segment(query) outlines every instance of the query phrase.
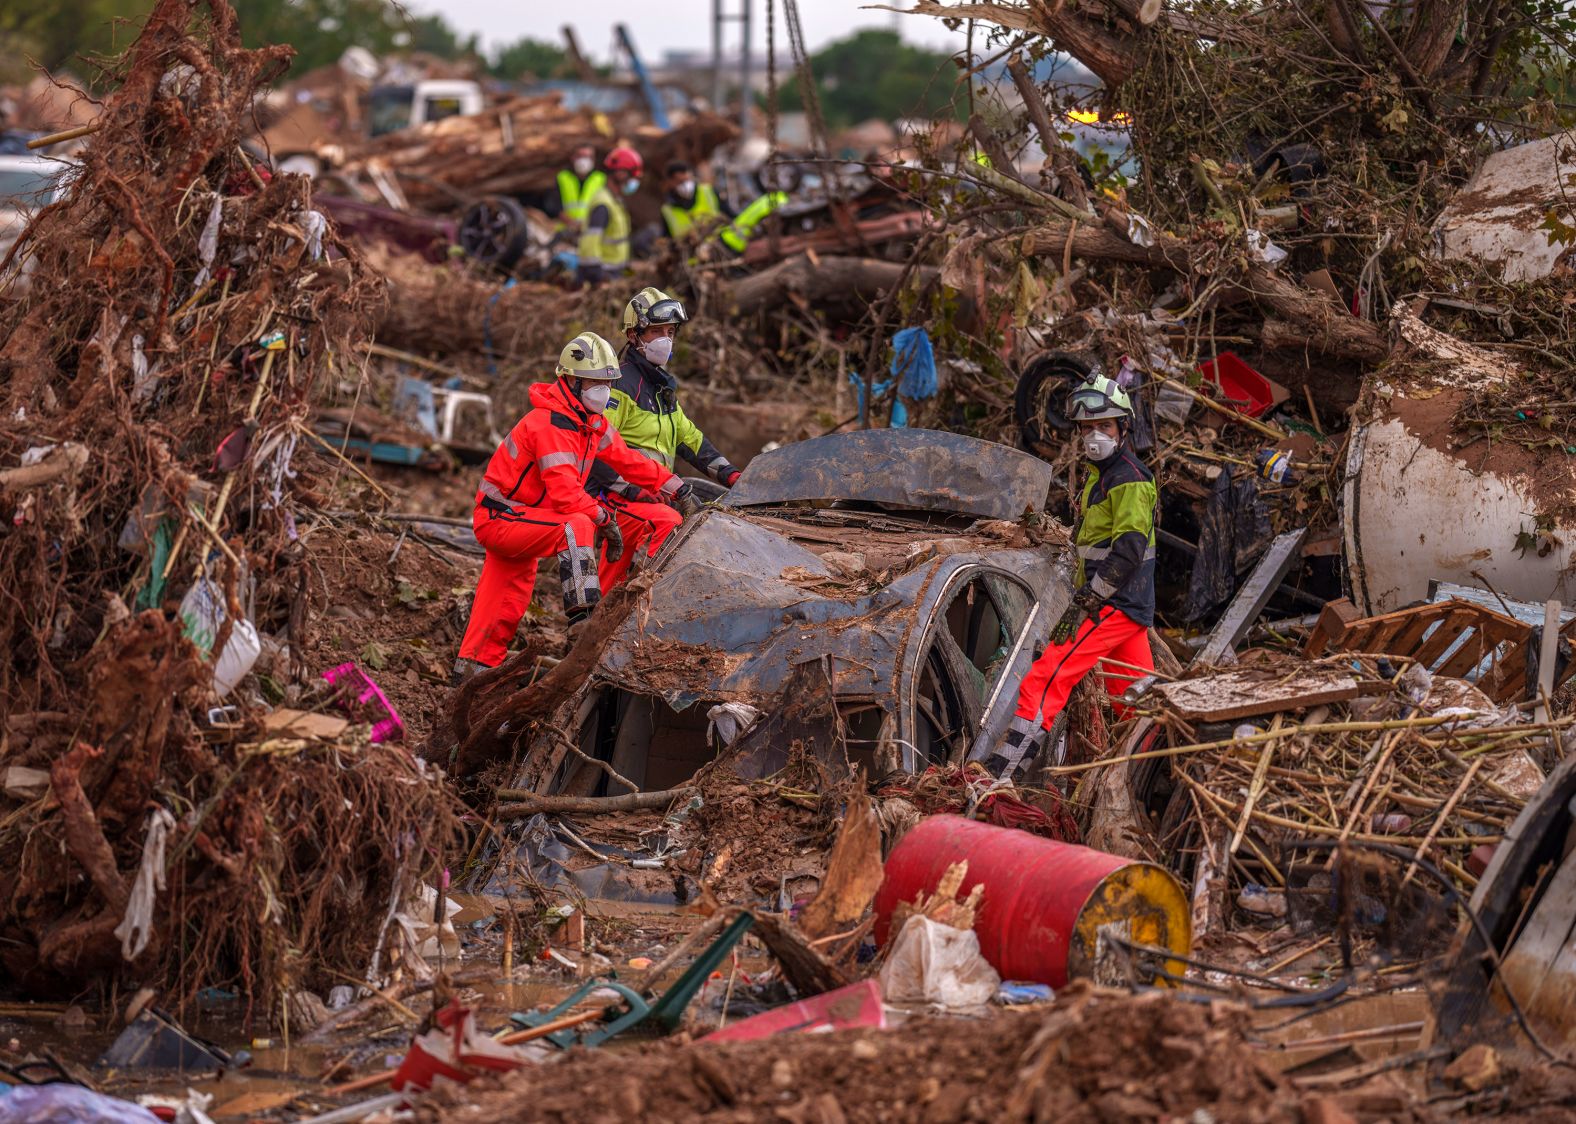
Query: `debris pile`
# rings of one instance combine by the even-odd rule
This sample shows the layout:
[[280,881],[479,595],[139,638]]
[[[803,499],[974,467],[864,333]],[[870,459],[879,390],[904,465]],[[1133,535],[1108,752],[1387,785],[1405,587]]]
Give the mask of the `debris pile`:
[[[1454,886],[1470,893],[1511,823],[1541,785],[1551,757],[1551,734],[1570,720],[1533,723],[1462,679],[1432,674],[1417,661],[1398,673],[1385,656],[1351,655],[1313,661],[1256,651],[1228,670],[1194,669],[1183,679],[1156,684],[1141,705],[1146,712],[1113,754],[1097,762],[1050,769],[1087,793],[1096,819],[1117,812],[1127,820],[1114,839],[1126,852],[1154,856],[1193,884],[1195,933],[1221,935],[1241,916],[1250,926],[1288,917],[1307,928],[1310,910],[1327,914],[1338,891],[1325,871],[1328,851],[1348,846],[1406,856],[1400,888],[1416,883],[1411,897],[1434,900]],[[1367,923],[1426,907],[1394,898]]]
[[[456,198],[472,200],[488,196],[536,193],[551,189],[557,172],[568,166],[576,146],[608,144],[591,110],[572,112],[563,108],[557,97],[513,97],[473,115],[452,117],[377,137],[348,151],[333,173],[342,180],[353,181],[374,175],[393,178],[402,197],[414,208],[436,213],[452,211]],[[736,126],[712,114],[700,114],[676,128],[664,130],[649,125],[636,128],[630,138],[651,168],[660,169],[671,159],[701,163],[720,145],[738,136]]]
[[925,1119],[1078,1120],[1189,1118],[1203,1113],[1217,1119],[1271,1122],[1305,1120],[1298,1091],[1261,1062],[1241,1011],[1167,1002],[1162,996],[1117,998],[1076,990],[1055,1010],[1043,1013],[1002,1013],[962,1028],[956,1020],[919,1019],[894,1030],[795,1035],[754,1042],[661,1043],[615,1054],[592,1051],[503,1079],[497,1090],[474,1087],[435,1098],[433,1119],[479,1121],[520,1119],[521,1095],[529,1095],[532,1119],[553,1120],[617,1115],[626,1118],[745,1119],[771,1114],[816,1121]]
[[[307,180],[265,172],[241,152],[255,94],[288,64],[289,47],[245,49],[230,5],[163,0],[113,72],[117,82],[64,197],[39,213],[12,253],[34,264],[30,290],[0,311],[0,385],[4,385],[0,483],[9,527],[0,539],[0,642],[9,654],[0,682],[6,777],[0,946],[8,977],[36,992],[80,992],[95,975],[120,973],[156,984],[184,1004],[201,987],[235,986],[251,1014],[276,1010],[284,994],[365,972],[389,937],[388,917],[440,863],[455,821],[443,787],[397,743],[402,723],[384,695],[354,664],[313,666],[313,612],[322,605],[309,509],[323,504],[329,464],[303,425],[318,388],[351,361],[380,298],[380,283],[313,209]],[[237,684],[261,660],[279,694],[326,726],[278,712],[261,728],[259,698]]]

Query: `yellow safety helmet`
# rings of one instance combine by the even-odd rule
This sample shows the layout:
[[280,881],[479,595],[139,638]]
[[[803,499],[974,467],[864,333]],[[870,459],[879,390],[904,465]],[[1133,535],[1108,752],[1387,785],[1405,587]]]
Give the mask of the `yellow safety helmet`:
[[572,377],[602,381],[616,381],[619,377],[619,362],[611,345],[599,335],[588,331],[581,333],[569,342],[562,350],[556,372],[559,377]]
[[622,325],[624,331],[643,329],[655,325],[681,325],[688,321],[687,313],[682,302],[669,296],[657,288],[648,286],[637,293],[626,305],[623,316]]

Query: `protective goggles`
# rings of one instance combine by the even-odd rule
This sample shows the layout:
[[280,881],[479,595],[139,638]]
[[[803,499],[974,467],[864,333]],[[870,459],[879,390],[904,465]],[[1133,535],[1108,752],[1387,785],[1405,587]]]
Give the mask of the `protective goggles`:
[[650,325],[678,325],[687,322],[687,316],[682,302],[676,299],[666,299],[655,303],[644,314],[644,321]]
[[1111,418],[1126,417],[1129,411],[1113,399],[1097,389],[1085,387],[1077,390],[1069,397],[1069,416],[1074,420],[1095,420]]

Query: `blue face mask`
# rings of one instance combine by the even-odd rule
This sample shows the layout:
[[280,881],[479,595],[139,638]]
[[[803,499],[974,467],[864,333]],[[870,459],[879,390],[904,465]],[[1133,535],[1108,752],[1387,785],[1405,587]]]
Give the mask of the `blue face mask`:
[[624,183],[622,187],[623,194],[632,195],[639,191],[641,181],[637,178],[631,178]]

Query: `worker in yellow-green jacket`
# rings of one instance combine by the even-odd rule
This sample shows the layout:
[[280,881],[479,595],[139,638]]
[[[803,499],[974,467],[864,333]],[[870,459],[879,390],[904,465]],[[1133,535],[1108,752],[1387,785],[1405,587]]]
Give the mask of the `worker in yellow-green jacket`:
[[[647,286],[627,303],[622,320],[626,339],[617,380],[604,414],[632,450],[652,459],[672,472],[681,456],[718,484],[730,488],[741,474],[686,415],[679,402],[677,381],[667,368],[679,328],[689,319],[682,302],[655,288]],[[657,497],[622,478],[616,471],[600,464],[592,467],[586,490],[620,518],[650,515],[648,505]],[[635,554],[632,549],[600,570],[604,593],[625,575]],[[668,528],[632,524],[624,529],[627,541],[662,541]]]
[[596,285],[623,273],[628,266],[631,249],[631,222],[624,200],[638,192],[643,165],[641,156],[631,148],[621,146],[613,149],[604,160],[607,181],[597,188],[586,202],[586,215],[579,240],[577,269],[580,285]]
[[726,218],[713,185],[697,181],[692,165],[683,161],[672,161],[665,168],[666,196],[661,211],[667,236],[676,243],[692,236],[703,237]]
[[715,239],[735,255],[743,255],[750,241],[759,233],[760,224],[770,215],[788,202],[790,196],[780,191],[770,191],[755,200],[716,233]]
[[556,175],[557,201],[557,216],[564,227],[572,226],[577,229],[585,222],[589,200],[606,183],[607,175],[596,167],[595,150],[592,145],[584,144],[575,148],[569,168],[561,169]]

